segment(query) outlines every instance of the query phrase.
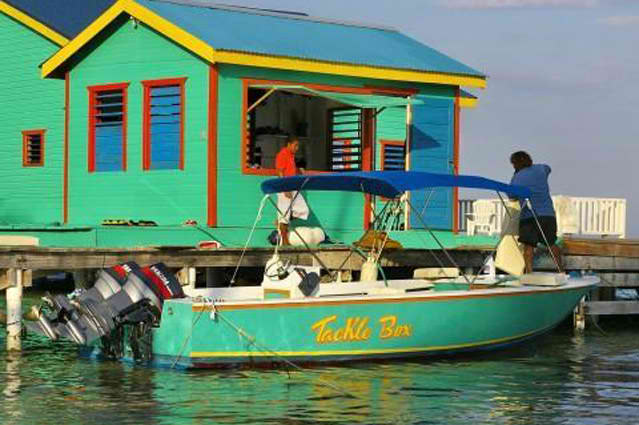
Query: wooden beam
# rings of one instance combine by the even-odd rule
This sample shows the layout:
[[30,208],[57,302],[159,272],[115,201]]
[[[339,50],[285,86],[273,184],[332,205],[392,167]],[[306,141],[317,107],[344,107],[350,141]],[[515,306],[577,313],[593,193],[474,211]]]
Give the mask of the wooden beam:
[[[241,249],[202,250],[177,248],[169,249],[138,248],[128,249],[107,249],[12,247],[0,247],[0,269],[18,268],[38,270],[70,270],[108,267],[130,261],[134,261],[143,266],[163,261],[168,267],[236,267],[242,253]],[[445,266],[451,266],[439,250],[389,250],[380,258],[380,264],[385,267],[439,267],[436,255]],[[316,254],[329,268],[336,269],[342,264],[349,249],[343,246],[318,250]],[[485,254],[479,251],[461,250],[451,250],[450,254],[460,267],[481,267]],[[263,267],[273,254],[273,250],[269,248],[255,248],[247,250],[240,267]],[[280,250],[280,255],[296,264],[303,265],[314,265],[314,258],[309,252],[294,248]],[[360,270],[363,259],[355,253],[344,267],[350,270]]]
[[[639,259],[635,258],[612,257],[600,256],[582,256],[564,255],[564,267],[568,270],[586,270],[626,272],[639,272]],[[554,263],[548,255],[545,254],[535,258],[534,266],[535,270],[556,270]]]
[[621,288],[628,287],[639,287],[639,273],[595,273],[601,280],[599,286],[604,287],[617,287]]
[[584,308],[585,313],[589,315],[616,315],[639,314],[639,301],[593,301],[589,302],[586,302]]
[[639,240],[627,240],[619,239],[613,240],[591,239],[565,239],[563,245],[562,249],[565,255],[601,256],[612,257],[618,257],[635,258],[639,259]]
[[32,283],[33,275],[31,270],[21,270],[11,268],[13,269],[4,269],[0,270],[0,291],[12,286],[17,280],[17,273],[22,273],[22,278],[21,283],[23,287],[31,287]]

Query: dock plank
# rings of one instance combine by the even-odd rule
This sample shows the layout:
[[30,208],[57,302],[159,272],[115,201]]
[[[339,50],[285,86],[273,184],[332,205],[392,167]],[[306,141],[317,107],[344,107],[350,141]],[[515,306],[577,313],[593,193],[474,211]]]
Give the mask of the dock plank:
[[591,301],[584,304],[584,312],[589,315],[616,315],[639,314],[639,301]]
[[635,258],[639,258],[639,240],[631,239],[617,239],[613,240],[607,239],[586,239],[568,238],[564,240],[562,249],[565,255],[601,256]]
[[[564,255],[564,265],[567,270],[588,270],[599,271],[622,272],[639,272],[639,258],[595,256],[579,255]],[[547,255],[543,255],[535,258],[534,266],[536,270],[555,270],[555,265],[551,258]]]
[[[137,248],[127,249],[77,248],[0,247],[0,269],[18,268],[40,270],[70,270],[90,268],[102,268],[130,261],[134,261],[143,266],[163,261],[168,267],[232,267],[237,265],[243,250],[235,248],[214,250]],[[383,267],[437,267],[441,263],[447,266],[452,265],[439,250],[387,250],[379,261]],[[349,248],[341,247],[322,247],[315,252],[318,258],[329,268],[335,269],[342,265]],[[273,248],[251,248],[244,253],[240,266],[245,267],[263,267],[273,254]],[[456,263],[463,267],[480,267],[486,254],[479,251],[463,250],[451,250],[450,254]],[[307,251],[294,248],[280,249],[280,256],[284,259],[300,265],[317,265],[318,261]],[[359,270],[363,262],[362,256],[354,255],[343,265],[346,270]]]
[[599,286],[604,287],[617,287],[622,288],[635,287],[639,287],[639,273],[596,273],[597,276],[601,278],[601,283],[600,281]]

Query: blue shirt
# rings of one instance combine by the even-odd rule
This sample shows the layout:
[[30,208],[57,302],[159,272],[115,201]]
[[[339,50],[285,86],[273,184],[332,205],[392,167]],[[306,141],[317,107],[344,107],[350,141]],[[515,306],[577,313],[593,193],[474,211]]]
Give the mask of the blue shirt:
[[[532,193],[530,200],[533,208],[537,216],[555,216],[555,212],[550,194],[548,182],[548,177],[551,172],[551,168],[545,164],[533,164],[532,166],[524,168],[515,173],[511,180],[511,184],[523,186],[529,188]],[[524,205],[524,200],[520,200],[522,211],[520,217],[522,219],[531,218],[532,214],[528,207]]]

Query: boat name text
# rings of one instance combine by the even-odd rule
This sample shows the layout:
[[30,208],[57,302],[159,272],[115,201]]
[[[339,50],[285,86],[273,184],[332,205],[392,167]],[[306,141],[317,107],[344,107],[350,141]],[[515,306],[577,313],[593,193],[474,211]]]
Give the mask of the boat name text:
[[[344,325],[339,327],[337,322],[338,316],[333,315],[324,318],[314,323],[311,328],[315,333],[315,339],[317,343],[322,344],[346,342],[365,341],[369,340],[374,331],[369,324],[370,320],[369,317],[350,317],[346,319]],[[394,315],[387,315],[380,318],[378,322],[379,329],[376,335],[381,339],[404,338],[412,336],[413,330],[411,325],[398,323],[398,318]]]

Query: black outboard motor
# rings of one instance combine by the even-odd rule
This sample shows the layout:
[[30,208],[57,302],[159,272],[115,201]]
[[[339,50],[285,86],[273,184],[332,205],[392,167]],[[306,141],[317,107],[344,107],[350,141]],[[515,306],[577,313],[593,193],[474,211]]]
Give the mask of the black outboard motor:
[[164,264],[160,263],[143,269],[130,267],[130,272],[120,290],[109,295],[114,286],[104,274],[99,288],[90,295],[83,296],[70,300],[65,296],[56,296],[47,300],[54,314],[47,317],[41,315],[36,331],[53,339],[60,337],[69,339],[80,345],[87,345],[99,338],[110,334],[113,330],[126,323],[151,322],[155,324],[159,321],[164,300],[184,297],[181,285]]

